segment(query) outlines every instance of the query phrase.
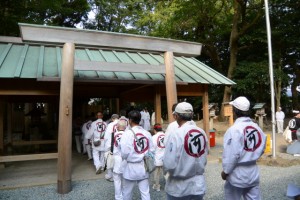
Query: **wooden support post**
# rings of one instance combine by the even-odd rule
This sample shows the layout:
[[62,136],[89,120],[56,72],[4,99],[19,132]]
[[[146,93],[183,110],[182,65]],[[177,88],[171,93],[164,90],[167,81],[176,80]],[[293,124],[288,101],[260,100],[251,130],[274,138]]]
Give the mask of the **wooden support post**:
[[165,81],[166,87],[167,106],[168,114],[168,121],[170,124],[173,120],[174,122],[172,111],[172,107],[174,103],[177,103],[177,92],[176,85],[175,74],[174,65],[173,52],[165,52],[164,55],[164,59],[166,71]]
[[75,45],[72,43],[65,43],[63,49],[62,59],[61,74],[60,96],[59,115],[59,121],[58,144],[58,178],[57,191],[61,194],[65,194],[71,191],[71,178],[72,156],[72,118],[73,96],[73,90],[74,68],[74,59]]
[[115,107],[116,105],[116,113],[119,114],[120,114],[120,99],[118,98],[116,98]]
[[208,89],[208,85],[204,85],[204,94],[202,98],[203,106],[203,128],[206,133],[208,137],[208,139],[210,138],[209,131],[209,106]]
[[156,89],[155,96],[155,123],[159,123],[162,124],[161,117],[161,98],[160,87],[158,86],[156,86],[155,91]]
[[7,104],[7,138],[9,146],[8,144],[7,149],[7,150],[10,154],[12,151],[12,104],[13,103],[9,102]]
[[2,101],[0,101],[0,155],[3,155],[4,153],[4,102]]

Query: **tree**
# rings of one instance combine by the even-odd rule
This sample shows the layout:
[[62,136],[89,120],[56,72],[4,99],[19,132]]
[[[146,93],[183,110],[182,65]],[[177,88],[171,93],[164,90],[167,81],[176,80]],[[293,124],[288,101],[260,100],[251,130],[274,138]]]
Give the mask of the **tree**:
[[0,1],[0,21],[1,25],[0,30],[0,35],[13,36],[19,36],[19,29],[18,24],[19,22],[37,24],[44,24],[61,26],[70,27],[74,27],[80,22],[87,19],[87,14],[90,9],[89,5],[86,0],[9,0],[5,1]]
[[[296,27],[300,27],[300,2],[292,0],[273,0],[270,6],[271,10],[270,14],[272,21],[272,44],[275,50],[274,53],[275,67],[282,73],[290,75],[291,79],[293,107],[295,109],[299,109],[299,94],[296,90],[296,88],[300,83],[300,46],[298,29]],[[280,94],[280,82],[278,82],[277,92],[276,96]],[[280,105],[278,98],[277,99],[277,105]]]

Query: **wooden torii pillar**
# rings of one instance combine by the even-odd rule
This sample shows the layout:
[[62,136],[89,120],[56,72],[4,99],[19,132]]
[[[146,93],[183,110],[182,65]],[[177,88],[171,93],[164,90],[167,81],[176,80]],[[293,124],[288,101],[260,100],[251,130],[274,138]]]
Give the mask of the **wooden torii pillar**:
[[209,107],[208,109],[209,104],[208,89],[208,85],[204,85],[204,91],[202,99],[203,105],[203,129],[206,133],[208,137],[209,142],[210,141],[209,138],[210,138],[209,125]]
[[158,123],[162,124],[161,117],[161,96],[160,87],[158,86],[156,86],[155,91],[155,122],[153,123]]
[[62,59],[61,76],[60,95],[59,114],[58,149],[58,168],[57,192],[61,194],[66,194],[72,190],[71,186],[72,148],[72,121],[73,93],[74,67],[74,59],[75,45],[72,43],[65,43],[63,49]]
[[166,86],[167,107],[168,113],[168,121],[170,124],[173,120],[174,122],[172,111],[172,107],[174,103],[177,103],[177,93],[175,75],[173,53],[174,52],[165,52],[164,55],[164,60],[166,72],[165,82]]

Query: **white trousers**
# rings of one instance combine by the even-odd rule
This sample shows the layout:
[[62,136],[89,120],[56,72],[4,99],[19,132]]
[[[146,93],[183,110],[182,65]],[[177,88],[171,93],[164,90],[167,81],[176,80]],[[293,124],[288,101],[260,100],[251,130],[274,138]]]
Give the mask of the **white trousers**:
[[277,133],[283,133],[283,121],[276,121],[277,125]]
[[115,200],[123,200],[122,189],[122,174],[114,173],[113,174],[114,185],[115,191]]
[[112,169],[106,169],[106,173],[107,172],[105,176],[105,179],[108,179],[113,178],[113,173]]
[[160,178],[162,174],[162,166],[156,166],[154,173],[154,184],[156,187],[156,189],[160,189]]
[[122,187],[123,199],[126,200],[132,200],[132,195],[135,184],[137,183],[138,185],[139,190],[141,195],[141,199],[144,200],[150,200],[149,182],[148,179],[145,179],[136,181],[128,180],[123,178],[123,189]]
[[244,200],[261,200],[260,190],[259,186],[255,186],[247,188],[239,188],[232,185],[227,181],[226,180],[224,188],[225,196],[225,200],[240,200],[242,196]]
[[87,154],[89,159],[90,159],[94,158],[92,156],[92,148],[90,144],[86,144],[83,146],[85,146]]
[[85,142],[83,141],[82,143],[83,149],[82,153],[84,154],[87,153],[86,146]]
[[99,167],[105,168],[103,167],[105,167],[104,156],[104,151],[100,151],[94,148],[93,149],[93,161],[96,168],[96,170],[100,168]]
[[75,135],[75,139],[77,151],[79,153],[81,153],[81,136],[79,135]]

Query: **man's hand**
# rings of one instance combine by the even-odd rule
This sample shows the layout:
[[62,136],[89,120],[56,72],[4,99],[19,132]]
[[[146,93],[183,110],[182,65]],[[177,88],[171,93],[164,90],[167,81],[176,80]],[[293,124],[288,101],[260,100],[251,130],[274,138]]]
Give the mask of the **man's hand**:
[[227,174],[223,171],[222,170],[221,176],[223,180],[227,180],[226,179],[228,175],[229,174]]

